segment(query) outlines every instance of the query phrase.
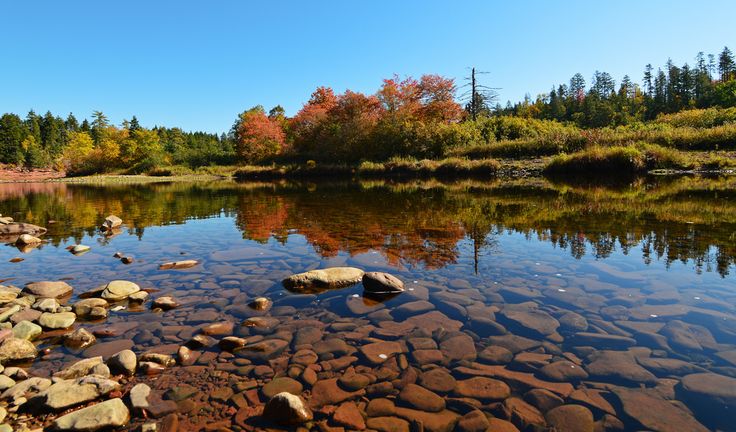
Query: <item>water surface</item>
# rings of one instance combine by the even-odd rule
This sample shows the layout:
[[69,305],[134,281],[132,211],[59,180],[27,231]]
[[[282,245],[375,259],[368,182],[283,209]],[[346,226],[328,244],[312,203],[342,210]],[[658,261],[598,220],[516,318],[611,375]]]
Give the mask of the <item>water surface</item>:
[[[577,392],[556,391],[566,404],[583,404],[601,425],[614,416],[629,430],[655,427],[626,405],[629,390],[667,403],[711,429],[735,430],[733,425],[718,418],[733,407],[711,403],[713,395],[692,394],[679,381],[685,376],[703,371],[736,378],[736,293],[733,275],[736,260],[736,178],[648,178],[617,188],[529,180],[488,182],[240,183],[229,182],[81,185],[53,183],[0,185],[0,214],[47,227],[46,244],[23,252],[10,245],[1,248],[0,276],[18,287],[37,280],[68,280],[76,296],[117,278],[134,281],[156,296],[171,295],[182,304],[177,310],[152,312],[149,305],[124,305],[102,322],[78,322],[74,325],[96,330],[115,329],[110,337],[98,339],[98,350],[74,351],[59,346],[56,332],[39,343],[51,352],[30,365],[37,374],[46,374],[81,357],[105,353],[104,344],[129,340],[137,353],[152,350],[174,353],[206,324],[223,321],[240,322],[258,314],[275,317],[276,324],[267,328],[235,327],[236,336],[290,339],[301,327],[317,327],[318,337],[306,344],[319,355],[321,380],[357,372],[381,380],[386,368],[397,373],[386,378],[397,389],[434,367],[445,368],[458,382],[482,374],[510,383],[513,395],[530,401],[532,386],[507,377],[489,365],[551,382],[545,365],[563,360],[582,368],[588,377],[564,377]],[[350,266],[392,273],[404,281],[408,291],[381,302],[363,297],[361,285],[310,295],[288,292],[280,281],[293,273],[331,266]],[[299,372],[288,368],[292,353],[305,347],[293,341],[269,362],[221,352],[216,346],[207,349],[198,363],[232,374],[230,382],[256,380],[259,386],[276,376],[289,374],[301,380]],[[403,352],[378,365],[370,363],[359,347],[385,340],[399,342]],[[479,409],[490,416],[508,417],[513,404],[476,397]],[[96,229],[109,213],[123,218],[125,228],[108,237]],[[448,401],[449,416],[467,414],[456,389],[438,393]],[[201,265],[185,270],[158,271],[160,263],[182,259],[198,259]],[[483,349],[499,345],[513,352],[513,360],[489,361]],[[642,381],[601,368],[600,356],[615,363],[614,369],[644,371]],[[417,352],[420,339],[432,339],[439,356],[431,362]],[[257,312],[246,305],[257,296],[270,297],[275,306],[267,312]],[[354,355],[355,359],[340,369],[326,372],[324,362]],[[609,409],[582,397],[593,390],[611,404]],[[64,248],[80,242],[93,248],[79,257]],[[225,410],[210,414],[211,419],[238,422]],[[324,344],[337,337],[348,347],[330,351]],[[260,376],[251,365],[268,364],[274,372]],[[136,260],[127,266],[113,256],[117,251]],[[193,428],[204,419],[191,413],[185,423]],[[541,315],[551,326],[548,330],[530,322]],[[585,317],[585,326],[570,325],[570,317]],[[681,363],[663,365],[656,359],[675,359]],[[458,346],[468,353],[458,356],[450,347]],[[205,403],[209,384],[201,383]],[[594,335],[614,335],[614,342]]]

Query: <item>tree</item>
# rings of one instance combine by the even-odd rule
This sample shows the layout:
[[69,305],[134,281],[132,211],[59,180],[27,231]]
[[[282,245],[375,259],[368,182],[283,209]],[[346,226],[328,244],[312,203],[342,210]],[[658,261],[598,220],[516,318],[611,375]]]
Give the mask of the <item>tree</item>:
[[18,115],[14,114],[4,114],[0,119],[0,162],[9,164],[20,165],[25,162],[22,144],[28,133],[26,126]]
[[733,55],[728,47],[724,47],[723,51],[720,54],[718,60],[718,68],[722,82],[724,82],[734,78],[734,74],[736,71],[736,66]]
[[68,171],[73,171],[78,167],[85,163],[88,156],[94,149],[94,143],[88,132],[79,132],[71,131],[69,133],[67,146],[64,151],[62,161],[64,168]]
[[262,161],[267,158],[280,154],[284,150],[285,144],[285,137],[284,132],[279,124],[275,121],[267,116],[262,106],[256,106],[240,114],[233,128],[235,136],[237,153],[239,158],[244,162],[250,163]]
[[108,118],[100,111],[94,111],[92,115],[93,116],[93,120],[91,124],[91,135],[96,145],[98,145],[105,139],[105,135],[107,131],[109,124]]
[[647,64],[645,68],[644,77],[644,87],[646,94],[650,97],[652,97],[653,91],[653,82],[652,84],[653,77],[652,73],[653,69],[651,64]]
[[436,121],[448,123],[459,121],[462,111],[461,106],[455,100],[455,85],[453,79],[443,77],[439,75],[432,74],[430,75],[424,75],[420,78],[418,86],[419,96],[422,106],[420,109],[420,116],[422,120],[429,121]]
[[130,121],[128,127],[128,129],[131,134],[141,129],[141,127],[138,120],[135,115],[133,116]]
[[80,126],[75,116],[70,112],[65,122],[65,126],[68,132],[69,131],[75,132],[79,131]]

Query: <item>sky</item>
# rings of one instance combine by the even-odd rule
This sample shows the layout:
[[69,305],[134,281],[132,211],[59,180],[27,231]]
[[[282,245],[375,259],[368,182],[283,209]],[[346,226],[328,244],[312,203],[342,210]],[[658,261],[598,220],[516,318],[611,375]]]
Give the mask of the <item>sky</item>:
[[71,111],[80,119],[89,117],[94,110],[101,110],[116,124],[135,115],[144,127],[160,125],[213,132],[227,132],[239,113],[259,103],[268,109],[280,103],[290,116],[297,112],[317,86],[330,86],[340,93],[346,89],[374,94],[384,78],[435,73],[454,78],[461,85],[471,66],[490,73],[480,76],[482,84],[499,88],[501,104],[546,92],[555,84],[564,83],[578,71],[589,81],[596,70],[609,72],[619,81],[626,73],[639,82],[646,63],[661,67],[670,57],[676,64],[693,63],[698,51],[717,54],[727,45],[736,52],[736,1],[710,1],[654,0],[586,1],[399,1],[235,1],[69,1],[4,1],[0,9],[0,112],[50,112],[65,117]]

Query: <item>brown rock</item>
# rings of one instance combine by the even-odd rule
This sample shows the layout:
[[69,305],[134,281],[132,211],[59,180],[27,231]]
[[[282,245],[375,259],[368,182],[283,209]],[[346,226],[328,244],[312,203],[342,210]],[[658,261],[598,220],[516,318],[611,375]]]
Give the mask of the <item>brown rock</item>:
[[418,382],[421,386],[435,392],[444,393],[448,393],[455,389],[457,383],[454,377],[444,369],[440,368],[436,368],[420,374]]
[[392,341],[382,341],[361,346],[359,349],[361,353],[369,362],[375,365],[383,363],[390,357],[403,351],[401,346],[399,343]]
[[465,380],[458,381],[454,391],[457,396],[483,400],[488,401],[496,401],[503,400],[509,397],[511,392],[509,386],[504,382],[489,378],[483,377],[476,377]]
[[411,407],[430,412],[439,412],[445,409],[445,402],[443,398],[429,390],[415,384],[407,384],[400,393],[398,400]]
[[339,406],[333,415],[332,420],[337,424],[353,430],[362,430],[366,428],[365,422],[361,413],[353,402],[345,402]]
[[683,431],[704,432],[710,430],[701,424],[690,414],[674,405],[666,400],[655,397],[640,390],[633,390],[621,387],[616,387],[612,391],[617,396],[621,403],[626,414],[640,423],[646,428],[659,432],[672,431]]
[[337,377],[316,382],[312,389],[312,397],[309,402],[310,406],[314,408],[319,408],[325,405],[334,405],[347,400],[364,395],[366,390],[360,390],[353,392],[346,391],[340,388],[337,383]]
[[593,432],[594,428],[594,422],[592,413],[586,408],[580,405],[562,405],[549,411],[545,416],[548,424],[560,431],[573,432]]

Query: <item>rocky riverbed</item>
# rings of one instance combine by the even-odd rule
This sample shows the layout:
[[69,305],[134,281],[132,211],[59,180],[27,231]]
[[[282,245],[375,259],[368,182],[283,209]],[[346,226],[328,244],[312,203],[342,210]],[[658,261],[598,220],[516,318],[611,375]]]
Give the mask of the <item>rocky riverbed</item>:
[[[473,275],[473,262],[461,261],[450,271],[389,265],[375,252],[318,261],[298,243],[287,250],[239,245],[208,233],[161,248],[133,249],[137,258],[126,265],[116,247],[135,248],[124,241],[125,220],[110,217],[95,234],[101,241],[84,249],[73,246],[44,264],[30,260],[13,262],[26,284],[7,279],[0,288],[0,431],[58,430],[229,431],[257,430],[374,431],[736,431],[730,416],[736,406],[736,297],[726,281],[707,290],[696,284],[671,285],[624,267],[593,261],[582,278],[578,262],[559,261],[540,253],[529,261],[522,247],[493,278]],[[41,240],[28,256],[49,251],[45,231],[33,235]],[[58,277],[48,281],[36,273],[45,267]],[[66,263],[63,272],[48,264]]]

